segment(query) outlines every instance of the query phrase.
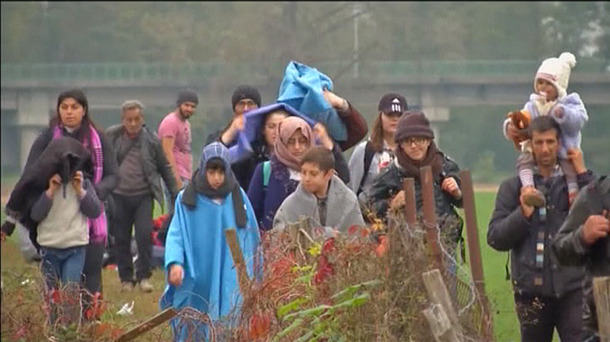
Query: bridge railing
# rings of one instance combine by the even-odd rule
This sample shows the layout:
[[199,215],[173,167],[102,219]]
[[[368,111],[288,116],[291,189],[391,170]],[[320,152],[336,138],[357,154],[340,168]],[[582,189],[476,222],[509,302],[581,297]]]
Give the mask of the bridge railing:
[[[249,64],[225,63],[193,63],[183,64],[161,63],[100,63],[78,64],[10,64],[2,63],[1,68],[1,80],[3,84],[14,81],[146,81],[189,80],[200,81],[212,78],[230,78],[235,75],[247,74],[253,77],[267,77],[260,66]],[[484,61],[475,60],[473,61],[371,61],[361,62],[359,66],[359,77],[370,79],[390,79],[406,77],[448,76],[477,76],[532,75],[540,65],[540,61],[529,60]],[[353,77],[351,66],[346,62],[322,62],[312,66],[332,77]],[[573,73],[610,73],[607,61],[596,59],[580,59]],[[284,70],[284,66],[274,66],[273,70]]]

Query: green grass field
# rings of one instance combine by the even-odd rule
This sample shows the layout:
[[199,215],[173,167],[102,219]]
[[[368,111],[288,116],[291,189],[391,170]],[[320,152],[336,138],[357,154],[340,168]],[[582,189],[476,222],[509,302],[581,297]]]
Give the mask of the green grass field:
[[[495,192],[476,192],[476,206],[479,234],[484,270],[486,292],[492,304],[494,313],[494,330],[497,341],[504,342],[519,341],[519,325],[514,310],[512,289],[509,281],[505,280],[505,266],[507,253],[494,251],[486,243],[487,226],[494,206]],[[164,274],[158,270],[153,272],[153,283],[156,287],[154,292],[146,294],[136,290],[131,293],[120,293],[118,275],[116,270],[105,269],[103,273],[104,295],[109,304],[105,319],[127,328],[131,327],[158,312],[158,300],[163,290],[164,282]],[[27,266],[32,273],[36,265],[26,266],[20,255],[13,236],[2,247],[2,274],[6,287],[9,276],[22,272]],[[133,316],[119,316],[115,314],[122,305],[135,300],[134,312]],[[4,213],[2,213],[2,221],[4,221]]]
[[494,330],[496,341],[503,342],[519,341],[520,339],[518,320],[514,308],[513,292],[510,281],[506,279],[506,275],[505,266],[507,258],[507,252],[498,252],[487,245],[486,239],[488,223],[494,208],[495,198],[495,192],[476,192],[476,204],[477,222],[479,233],[479,239],[484,269],[485,285],[486,293],[493,307],[494,313]]

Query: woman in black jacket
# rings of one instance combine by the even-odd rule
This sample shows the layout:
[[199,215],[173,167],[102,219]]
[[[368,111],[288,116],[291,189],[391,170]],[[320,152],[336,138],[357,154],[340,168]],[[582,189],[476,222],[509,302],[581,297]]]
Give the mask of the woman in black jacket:
[[[58,96],[57,105],[57,115],[52,118],[48,128],[40,134],[31,147],[24,170],[34,163],[53,139],[62,136],[71,137],[79,141],[90,151],[94,168],[93,181],[95,192],[102,203],[118,184],[118,167],[114,151],[107,141],[103,131],[97,128],[91,119],[88,110],[88,100],[81,89],[72,89],[63,92]],[[101,276],[103,255],[107,237],[107,227],[106,216],[103,211],[101,216],[94,220],[90,220],[90,241],[86,252],[85,265],[83,271],[83,284],[89,295],[84,297],[84,313],[86,319],[96,319],[99,314],[90,309],[95,307],[94,298],[101,298],[102,288],[102,280]]]
[[420,179],[420,167],[431,166],[433,177],[433,184],[437,222],[441,230],[444,243],[453,250],[461,235],[463,221],[454,208],[462,206],[462,194],[460,189],[459,168],[455,162],[438,150],[433,140],[434,134],[427,119],[423,113],[407,111],[400,119],[395,135],[395,140],[398,145],[395,151],[396,158],[394,163],[374,179],[372,184],[361,193],[359,197],[365,216],[370,210],[373,215],[385,221],[388,209],[397,210],[405,206],[405,193],[402,189],[402,184],[405,178],[414,178],[416,205],[417,211],[421,212],[423,207],[422,190]]

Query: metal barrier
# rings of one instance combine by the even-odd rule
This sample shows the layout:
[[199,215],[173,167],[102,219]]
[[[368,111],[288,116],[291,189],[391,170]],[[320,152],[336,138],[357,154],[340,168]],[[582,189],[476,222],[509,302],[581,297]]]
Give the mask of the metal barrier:
[[[230,77],[246,73],[252,77],[262,77],[266,76],[259,66],[251,64],[223,63],[183,63],[179,64],[163,63],[85,63],[81,64],[1,64],[1,82],[20,81],[161,81],[170,79],[187,80],[200,80],[217,77]],[[361,78],[377,79],[386,78],[426,76],[477,76],[530,75],[535,73],[541,61],[529,60],[485,61],[480,60],[472,61],[384,61],[362,62],[359,66]],[[608,62],[600,59],[581,59],[574,72],[581,73],[608,73]],[[349,69],[349,62],[321,62],[314,67],[332,77],[340,70]],[[284,66],[278,66],[272,70],[283,70]]]

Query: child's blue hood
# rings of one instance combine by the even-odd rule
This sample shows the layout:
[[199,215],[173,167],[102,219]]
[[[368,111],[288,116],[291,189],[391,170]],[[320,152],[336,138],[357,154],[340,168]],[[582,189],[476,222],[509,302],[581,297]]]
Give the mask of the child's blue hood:
[[231,163],[231,159],[229,155],[229,150],[221,143],[216,141],[209,144],[204,147],[202,152],[201,159],[199,166],[199,170],[204,170],[206,165],[207,161],[214,157],[218,157],[222,159],[227,169],[230,168]]

